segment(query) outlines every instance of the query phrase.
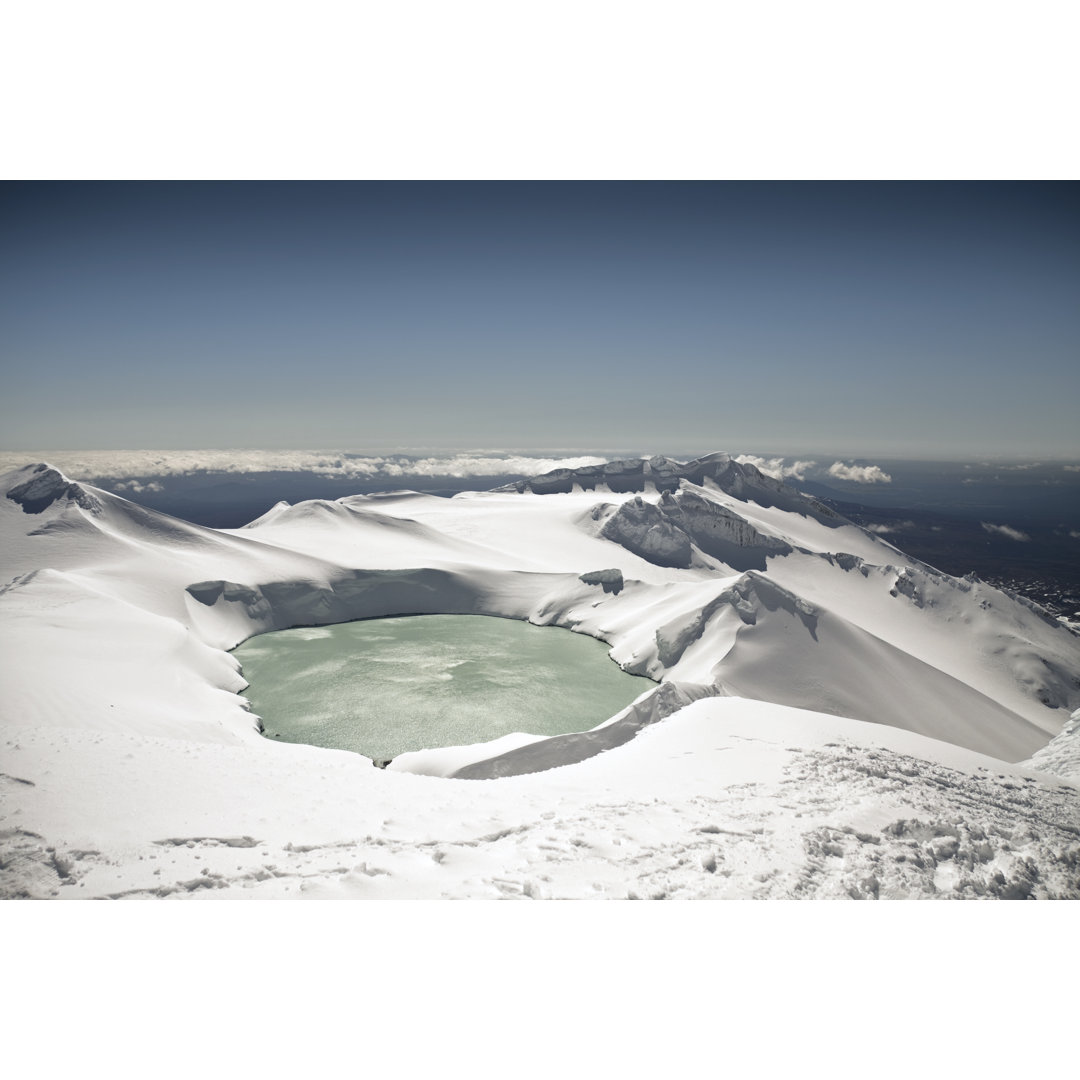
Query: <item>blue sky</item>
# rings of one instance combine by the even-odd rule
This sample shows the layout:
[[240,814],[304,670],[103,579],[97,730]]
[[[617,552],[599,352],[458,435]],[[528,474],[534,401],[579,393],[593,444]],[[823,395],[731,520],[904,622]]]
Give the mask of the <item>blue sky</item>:
[[183,183],[0,184],[0,355],[6,392],[0,397],[0,446],[9,449],[344,447],[632,448],[915,456],[1080,455],[1080,189],[1074,183]]

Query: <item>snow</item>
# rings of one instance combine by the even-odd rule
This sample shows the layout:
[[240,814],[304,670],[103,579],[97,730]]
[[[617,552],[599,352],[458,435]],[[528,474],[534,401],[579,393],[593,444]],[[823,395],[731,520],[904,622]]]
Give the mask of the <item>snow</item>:
[[[1080,637],[1033,606],[983,584],[940,575],[749,465],[718,454],[689,464],[660,459],[570,470],[498,491],[442,499],[407,492],[278,506],[246,528],[223,532],[180,522],[38,464],[0,476],[0,645],[5,686],[0,758],[0,893],[5,896],[134,897],[1007,897],[1080,896],[1080,753],[1070,715],[1080,707]],[[257,632],[387,614],[472,613],[563,626],[608,642],[613,661],[660,684],[595,730],[545,739],[522,732],[482,746],[420,750],[379,769],[360,754],[266,741],[240,693],[246,683],[229,649]]]

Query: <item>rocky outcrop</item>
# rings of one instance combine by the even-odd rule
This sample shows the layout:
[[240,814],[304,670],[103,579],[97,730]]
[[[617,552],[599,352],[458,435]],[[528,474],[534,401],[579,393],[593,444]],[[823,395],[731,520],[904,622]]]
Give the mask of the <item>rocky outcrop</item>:
[[680,661],[688,648],[702,638],[710,621],[726,607],[730,607],[745,626],[755,626],[760,609],[772,612],[782,609],[799,619],[812,637],[816,637],[818,612],[811,604],[759,574],[749,571],[735,583],[722,591],[699,609],[677,617],[657,629],[655,635],[657,658],[664,668],[671,669]]
[[655,505],[644,501],[640,496],[621,505],[604,523],[599,534],[655,565],[687,569],[691,565],[692,547],[690,537]]
[[612,593],[617,595],[624,588],[624,580],[622,572],[618,569],[606,569],[590,572],[580,575],[579,580],[588,585],[601,585],[605,593]]
[[39,514],[60,500],[65,500],[95,514],[100,513],[103,507],[100,501],[78,484],[69,480],[61,472],[44,463],[34,466],[29,478],[8,490],[5,497],[17,503],[26,514]]
[[768,556],[788,555],[793,549],[790,544],[762,532],[740,515],[692,489],[664,491],[658,503],[647,502],[639,496],[614,508],[609,504],[601,504],[594,508],[591,519],[603,522],[599,530],[600,535],[656,565],[683,568],[701,564],[700,558],[695,564],[695,550],[717,559],[737,571],[765,570]]
[[186,592],[201,605],[210,608],[237,606],[251,619],[260,624],[259,631],[302,625],[321,625],[358,619],[407,614],[472,613],[478,610],[479,603],[475,587],[466,579],[445,570],[420,568],[404,570],[352,570],[322,584],[305,579],[276,581],[250,586],[223,580],[202,581],[187,586]]
[[574,469],[561,469],[510,484],[494,490],[539,494],[569,493],[576,488],[583,490],[605,490],[616,493],[643,492],[652,488],[661,493],[678,491],[684,482],[700,486],[709,482],[734,497],[755,502],[764,507],[774,506],[812,517],[831,526],[850,523],[823,503],[762,472],[752,465],[737,462],[725,453],[715,453],[687,462],[680,462],[660,455],[645,459],[628,459]]
[[788,543],[763,533],[737,513],[691,490],[682,490],[673,495],[667,492],[662,495],[659,505],[662,514],[685,533],[699,550],[742,572],[753,569],[765,570],[768,555],[788,555],[793,549]]

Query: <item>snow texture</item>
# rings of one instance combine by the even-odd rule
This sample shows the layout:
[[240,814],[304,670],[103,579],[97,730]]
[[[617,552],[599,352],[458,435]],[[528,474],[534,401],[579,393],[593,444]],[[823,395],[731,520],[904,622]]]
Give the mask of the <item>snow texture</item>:
[[[1080,636],[1032,603],[976,580],[944,576],[750,465],[720,454],[685,463],[659,458],[562,469],[500,490],[445,499],[405,492],[278,506],[242,530],[199,528],[80,482],[43,463],[0,476],[0,644],[4,681],[0,768],[0,895],[7,897],[664,897],[1009,898],[1080,897]],[[478,614],[565,627],[608,642],[612,661],[659,684],[595,729],[547,738],[519,731],[488,744],[404,753],[383,770],[358,754],[265,740],[242,694],[246,682],[230,650],[251,635],[292,626],[424,612]]]

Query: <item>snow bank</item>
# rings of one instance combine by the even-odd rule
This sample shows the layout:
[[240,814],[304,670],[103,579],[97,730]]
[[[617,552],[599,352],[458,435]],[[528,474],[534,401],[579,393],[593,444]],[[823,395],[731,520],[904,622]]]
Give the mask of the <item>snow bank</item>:
[[[750,466],[714,454],[687,464],[660,458],[567,470],[497,491],[443,499],[408,493],[279,506],[242,530],[207,530],[80,483],[41,463],[0,476],[0,649],[5,660],[1,854],[4,895],[630,895],[1077,895],[1076,813],[1075,724],[1061,731],[1080,702],[1080,637],[1030,604],[981,584],[942,576]],[[610,643],[612,660],[660,685],[592,731],[541,739],[524,731],[491,744],[405,754],[384,771],[357,754],[266,741],[239,692],[245,681],[228,649],[254,634],[293,625],[416,613],[482,614],[562,626]]]

